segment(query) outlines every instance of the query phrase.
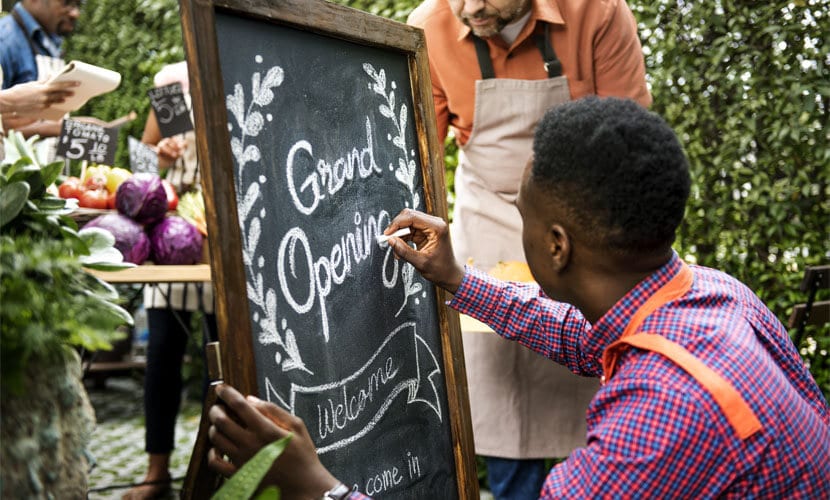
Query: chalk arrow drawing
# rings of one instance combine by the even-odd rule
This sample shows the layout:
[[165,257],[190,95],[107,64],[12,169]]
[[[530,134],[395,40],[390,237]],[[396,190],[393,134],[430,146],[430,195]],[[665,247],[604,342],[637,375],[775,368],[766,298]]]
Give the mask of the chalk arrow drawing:
[[[442,422],[442,414],[438,390],[433,378],[441,373],[438,361],[427,343],[416,331],[416,324],[408,321],[392,331],[364,365],[346,378],[326,384],[314,386],[303,386],[292,383],[287,408],[294,414],[302,415],[307,421],[319,455],[342,448],[365,436],[378,424],[399,395],[405,395],[407,404],[423,404],[430,408]],[[398,338],[413,342],[414,354],[401,359],[392,350]],[[316,429],[314,422],[316,416]]]

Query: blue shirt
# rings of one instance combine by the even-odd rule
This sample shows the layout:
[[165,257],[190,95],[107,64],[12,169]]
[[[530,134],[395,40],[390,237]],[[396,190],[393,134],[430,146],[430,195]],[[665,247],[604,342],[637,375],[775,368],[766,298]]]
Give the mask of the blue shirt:
[[6,89],[14,85],[38,79],[38,72],[35,54],[59,58],[61,54],[62,37],[48,34],[32,15],[24,9],[21,3],[17,3],[13,9],[19,16],[26,31],[23,31],[12,14],[8,15],[0,19],[0,65],[3,71],[2,89]]

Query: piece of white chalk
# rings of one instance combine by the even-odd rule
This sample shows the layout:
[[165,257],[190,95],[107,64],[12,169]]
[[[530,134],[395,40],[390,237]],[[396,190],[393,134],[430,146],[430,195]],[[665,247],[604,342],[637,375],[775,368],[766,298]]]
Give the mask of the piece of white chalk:
[[389,235],[377,235],[376,239],[378,243],[386,243],[390,238],[395,237],[399,237],[404,236],[410,234],[410,229],[407,227],[398,230]]

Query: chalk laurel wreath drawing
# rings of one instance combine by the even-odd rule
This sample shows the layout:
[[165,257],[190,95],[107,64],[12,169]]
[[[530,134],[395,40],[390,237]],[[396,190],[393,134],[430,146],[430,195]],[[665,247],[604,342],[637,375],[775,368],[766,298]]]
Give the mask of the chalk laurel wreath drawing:
[[[264,256],[257,257],[256,249],[259,243],[266,212],[263,207],[256,213],[254,209],[260,199],[260,185],[267,181],[263,175],[245,188],[242,178],[246,164],[261,161],[261,152],[255,144],[245,144],[246,139],[258,136],[266,124],[261,112],[256,109],[269,105],[275,97],[273,89],[282,85],[285,71],[279,66],[272,66],[263,77],[260,72],[253,73],[251,79],[251,102],[245,107],[245,92],[240,81],[234,85],[234,94],[226,96],[226,107],[236,121],[237,127],[229,123],[229,131],[239,133],[231,136],[231,150],[237,163],[236,192],[239,200],[238,215],[241,223],[243,262],[250,272],[252,281],[246,283],[249,300],[258,308],[254,313],[254,324],[259,327],[258,340],[263,345],[275,344],[285,351],[286,359],[278,351],[275,359],[284,371],[297,369],[313,374],[306,366],[301,357],[295,336],[284,317],[277,328],[277,294],[274,288],[265,289],[263,276]],[[414,158],[416,152],[407,150],[405,134],[407,125],[407,107],[405,103],[400,105],[400,111],[396,114],[395,81],[391,82],[391,89],[387,92],[385,69],[376,70],[370,63],[363,63],[363,69],[373,81],[368,87],[386,100],[378,108],[381,114],[393,122],[397,135],[388,134],[387,138],[401,151],[394,177],[408,189],[411,196],[411,207],[417,209],[420,205],[420,196],[416,189],[416,178],[417,168]],[[415,280],[414,267],[405,263],[401,269],[401,276],[404,287],[404,300],[395,317],[403,311],[410,297],[422,291],[423,285]],[[284,331],[284,338],[279,334],[280,329]],[[390,162],[390,171],[394,168]]]
[[[378,109],[383,116],[390,119],[393,123],[397,132],[395,136],[388,134],[387,138],[403,153],[398,159],[398,166],[395,172],[396,179],[407,187],[412,197],[411,208],[418,209],[420,205],[420,197],[416,189],[416,177],[417,169],[414,150],[410,154],[407,148],[405,134],[407,123],[407,107],[405,103],[401,104],[399,114],[395,112],[395,98],[396,82],[391,82],[391,89],[387,92],[387,85],[385,70],[376,71],[370,63],[363,63],[363,69],[374,82],[367,85],[370,90],[384,98],[385,102],[380,104]],[[408,302],[409,297],[418,294],[423,288],[421,283],[414,281],[415,277],[414,268],[411,264],[403,264],[401,271],[401,276],[404,287],[404,299],[402,305],[396,313],[396,317],[403,311]],[[391,162],[389,170],[393,169]]]
[[[260,198],[260,185],[266,182],[264,175],[245,189],[242,174],[247,163],[261,160],[260,149],[254,144],[245,145],[246,138],[257,136],[266,124],[262,113],[254,108],[268,106],[274,99],[273,88],[280,86],[285,78],[281,66],[272,66],[263,77],[260,72],[253,73],[251,81],[251,102],[245,107],[245,94],[242,83],[236,82],[233,95],[226,96],[226,106],[238,125],[239,136],[231,136],[231,150],[237,162],[236,191],[239,201],[238,214],[241,225],[243,262],[251,274],[251,281],[247,282],[247,292],[249,299],[258,310],[254,312],[254,322],[259,327],[258,340],[263,345],[275,344],[285,351],[286,359],[277,351],[275,359],[284,371],[298,369],[312,374],[302,360],[294,333],[283,318],[280,325],[285,334],[282,338],[277,327],[277,294],[274,288],[264,289],[264,278],[261,270],[264,266],[264,256],[256,257],[266,211],[261,207],[258,213],[253,211]],[[234,129],[229,123],[229,128],[233,133]]]

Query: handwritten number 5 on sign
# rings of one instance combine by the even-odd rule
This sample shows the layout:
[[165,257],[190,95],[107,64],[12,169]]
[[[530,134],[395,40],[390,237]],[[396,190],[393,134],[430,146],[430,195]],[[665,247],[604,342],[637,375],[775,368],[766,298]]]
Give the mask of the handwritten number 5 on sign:
[[170,137],[193,129],[188,106],[180,83],[174,83],[169,85],[155,88],[148,91],[148,95],[157,120],[162,137]]
[[119,127],[106,128],[99,125],[69,119],[63,121],[56,154],[62,157],[72,160],[85,160],[95,163],[113,165],[118,142]]

